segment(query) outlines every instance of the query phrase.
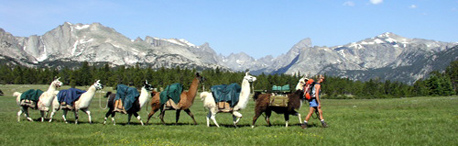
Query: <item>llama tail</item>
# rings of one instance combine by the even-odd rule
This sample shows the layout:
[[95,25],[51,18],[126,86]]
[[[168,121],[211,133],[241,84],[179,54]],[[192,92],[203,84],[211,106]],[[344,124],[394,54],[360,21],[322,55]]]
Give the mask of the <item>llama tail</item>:
[[201,91],[200,96],[201,101],[205,101],[204,100],[207,96],[208,93],[206,92],[202,92]]
[[255,92],[255,94],[253,95],[253,99],[255,102],[258,98],[262,93],[263,92]]
[[110,97],[108,96],[112,94],[112,92],[110,91],[108,91],[104,97],[106,98]]
[[23,93],[18,92],[14,92],[13,95],[15,97],[17,97],[21,95]]
[[16,97],[17,106],[18,104],[20,107],[20,97],[22,93],[18,92],[14,92],[13,95],[15,97]]

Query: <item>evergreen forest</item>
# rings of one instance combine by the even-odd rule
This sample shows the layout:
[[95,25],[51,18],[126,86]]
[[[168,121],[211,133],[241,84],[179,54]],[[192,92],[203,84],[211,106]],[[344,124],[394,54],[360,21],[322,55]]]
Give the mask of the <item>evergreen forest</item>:
[[[97,80],[101,80],[102,85],[114,87],[118,84],[124,84],[134,86],[139,88],[143,85],[143,81],[147,80],[151,84],[160,91],[168,85],[178,82],[184,84],[184,89],[188,89],[195,75],[198,72],[206,79],[202,84],[204,90],[209,90],[211,86],[215,85],[236,83],[240,84],[246,72],[235,72],[219,69],[198,71],[194,69],[182,68],[178,67],[174,68],[162,68],[155,70],[151,68],[142,68],[138,65],[134,66],[120,66],[112,68],[107,64],[100,66],[92,66],[87,62],[83,62],[79,68],[33,68],[16,65],[8,65],[4,64],[0,66],[0,84],[48,84],[52,81],[54,77],[59,77],[62,82],[73,87],[90,85]],[[421,96],[448,96],[457,94],[458,80],[458,60],[453,62],[443,71],[434,71],[430,73],[428,77],[418,80],[412,85],[410,85],[396,81],[373,79],[364,82],[360,81],[356,81],[346,78],[327,76],[322,86],[323,98],[336,99],[385,98],[395,98]],[[284,85],[289,84],[293,90],[302,75],[298,73],[294,75],[278,74],[266,74],[256,75],[257,79],[253,84],[254,90],[259,90],[270,91],[273,85]]]

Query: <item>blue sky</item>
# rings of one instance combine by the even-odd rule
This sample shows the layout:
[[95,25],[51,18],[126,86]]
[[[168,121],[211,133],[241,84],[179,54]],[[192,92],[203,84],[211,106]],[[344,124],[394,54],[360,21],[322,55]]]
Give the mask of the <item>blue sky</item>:
[[277,56],[286,52],[295,44],[305,38],[311,38],[313,46],[338,46],[376,36],[385,32],[392,32],[408,38],[421,38],[449,42],[458,42],[458,0],[146,0],[142,1],[132,0],[127,1],[87,0],[70,1],[56,0],[44,1],[28,0],[0,0],[0,27],[16,36],[42,35],[65,22],[89,24],[98,22],[119,32],[132,39],[149,36],[163,38],[176,38],[185,39],[196,45],[200,45],[206,42],[218,53],[225,54],[244,52],[256,58],[268,55]]

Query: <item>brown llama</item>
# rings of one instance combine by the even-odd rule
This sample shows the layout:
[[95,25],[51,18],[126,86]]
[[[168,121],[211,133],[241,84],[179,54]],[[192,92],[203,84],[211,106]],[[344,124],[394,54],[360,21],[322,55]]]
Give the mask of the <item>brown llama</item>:
[[300,108],[304,99],[304,92],[302,88],[304,83],[305,83],[306,78],[304,77],[305,78],[301,78],[296,87],[296,91],[287,95],[288,99],[289,99],[286,107],[271,106],[270,103],[270,98],[275,95],[272,95],[274,94],[270,93],[263,94],[257,91],[253,97],[255,101],[255,116],[253,117],[252,128],[254,128],[256,120],[257,120],[260,115],[264,112],[266,113],[266,117],[265,118],[268,125],[269,126],[271,126],[270,119],[269,119],[271,115],[272,111],[273,111],[278,114],[284,114],[285,122],[286,127],[288,127],[289,119],[289,115],[293,115],[298,116],[299,120],[299,123],[301,123],[301,114],[296,111],[300,109]]
[[[166,109],[167,110],[176,110],[176,125],[178,122],[181,110],[184,110],[192,119],[195,125],[197,125],[197,123],[195,120],[194,116],[190,110],[190,108],[193,104],[197,91],[199,83],[204,81],[206,79],[198,74],[200,73],[196,73],[196,77],[194,78],[188,91],[182,91],[179,102],[175,105],[171,106],[166,106],[166,104],[161,104],[160,99],[160,92],[154,93],[154,95],[152,99],[150,104],[151,106],[151,110],[149,114],[148,113],[148,118],[146,124],[148,124],[150,119],[159,109],[161,110],[160,114],[160,118],[162,123],[165,124],[164,117]],[[167,101],[173,103],[174,105],[173,101]]]

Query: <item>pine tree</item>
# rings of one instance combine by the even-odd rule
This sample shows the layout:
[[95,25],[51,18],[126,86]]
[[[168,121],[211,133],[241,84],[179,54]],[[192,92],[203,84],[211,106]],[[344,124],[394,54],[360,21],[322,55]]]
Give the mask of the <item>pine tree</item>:
[[429,95],[438,96],[442,94],[443,89],[441,85],[440,77],[440,73],[438,71],[434,71],[430,73],[432,75],[426,80],[426,84],[429,90]]
[[[85,60],[82,64],[82,66],[79,70],[78,72],[80,73],[77,83],[77,85],[81,86],[84,85],[90,85],[92,84],[91,79],[91,74],[89,66],[89,63],[86,61]],[[79,85],[78,83],[79,80]]]
[[25,83],[23,81],[23,70],[21,66],[16,66],[13,71],[14,83],[15,84],[21,84]]
[[458,93],[458,60],[454,60],[456,61],[452,61],[448,67],[447,67],[445,72],[450,79],[450,81],[452,85],[453,89],[455,93]]

